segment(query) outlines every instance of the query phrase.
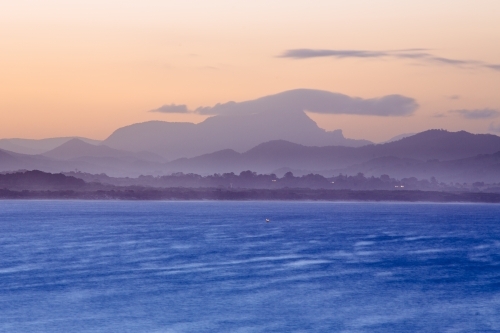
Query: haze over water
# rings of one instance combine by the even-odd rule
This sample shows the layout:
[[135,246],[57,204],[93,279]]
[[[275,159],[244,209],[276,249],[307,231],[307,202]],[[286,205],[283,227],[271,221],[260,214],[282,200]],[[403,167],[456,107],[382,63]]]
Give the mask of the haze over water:
[[415,332],[496,332],[500,330],[500,205],[280,202],[103,202],[81,201],[0,201],[0,331],[5,332]]

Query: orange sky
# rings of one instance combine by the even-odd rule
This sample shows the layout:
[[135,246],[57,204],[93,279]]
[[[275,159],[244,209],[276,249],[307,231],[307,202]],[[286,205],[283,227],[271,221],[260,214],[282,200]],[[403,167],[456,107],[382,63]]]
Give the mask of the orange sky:
[[315,88],[366,98],[398,93],[416,99],[421,106],[412,117],[389,117],[311,114],[321,127],[328,129],[342,128],[347,137],[382,141],[400,133],[421,131],[429,128],[462,129],[477,133],[491,132],[490,126],[500,126],[500,118],[466,119],[448,110],[500,109],[500,72],[480,66],[457,66],[397,58],[363,59],[358,58],[338,59],[329,57],[297,60],[276,57],[289,49],[371,50],[376,51],[424,48],[436,56],[452,59],[480,61],[486,64],[500,64],[500,0],[398,1],[394,0],[306,1],[291,0],[263,1],[172,1],[64,0],[30,1],[17,0],[0,2],[0,137],[38,138],[75,135],[103,139],[120,126],[155,119],[174,121],[202,121],[203,116],[152,113],[146,112],[165,104],[186,104],[192,109],[232,100],[241,101],[296,88]]

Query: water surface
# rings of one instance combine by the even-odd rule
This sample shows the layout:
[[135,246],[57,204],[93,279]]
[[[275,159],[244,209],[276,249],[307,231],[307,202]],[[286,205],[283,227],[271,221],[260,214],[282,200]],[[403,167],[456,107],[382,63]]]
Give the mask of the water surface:
[[0,332],[500,332],[500,205],[456,204],[327,203],[303,202],[167,202],[63,201],[0,201]]

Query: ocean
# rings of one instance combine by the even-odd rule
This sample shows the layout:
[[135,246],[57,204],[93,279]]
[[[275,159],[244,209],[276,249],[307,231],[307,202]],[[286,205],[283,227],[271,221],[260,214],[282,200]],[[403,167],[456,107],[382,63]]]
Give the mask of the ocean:
[[198,332],[500,332],[500,205],[475,204],[279,202],[250,202],[70,201],[0,201],[0,332],[149,332],[153,333]]

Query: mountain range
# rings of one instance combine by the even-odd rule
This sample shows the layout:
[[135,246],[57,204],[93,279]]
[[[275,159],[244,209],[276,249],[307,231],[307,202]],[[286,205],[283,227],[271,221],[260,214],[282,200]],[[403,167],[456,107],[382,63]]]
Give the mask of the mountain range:
[[313,146],[338,145],[356,147],[373,143],[367,140],[358,140],[345,138],[341,130],[327,131],[320,128],[302,110],[282,116],[278,113],[269,112],[257,114],[228,116],[224,115],[211,117],[199,124],[176,122],[154,121],[134,124],[117,129],[109,137],[102,141],[78,137],[65,137],[36,140],[24,139],[0,139],[0,149],[28,155],[44,154],[68,142],[76,139],[95,146],[103,145],[117,150],[140,153],[149,152],[168,160],[186,157],[192,157],[224,149],[232,149],[236,151],[243,152],[257,145],[268,141],[281,139],[300,144]]
[[[341,173],[351,175],[362,172],[367,176],[379,176],[385,174],[398,178],[407,177],[429,178],[433,176],[441,180],[459,182],[483,181],[500,182],[499,166],[500,136],[486,134],[472,134],[464,131],[452,132],[441,130],[430,130],[415,134],[402,134],[382,144],[375,144],[367,140],[357,140],[345,138],[341,130],[327,131],[321,128],[307,115],[306,111],[322,113],[348,113],[384,116],[410,115],[416,107],[415,101],[403,96],[393,95],[375,99],[365,100],[318,90],[298,89],[243,102],[230,102],[192,111],[183,106],[182,111],[214,115],[199,124],[156,121],[134,124],[117,129],[103,141],[71,137],[36,140],[22,139],[0,139],[0,171],[31,170],[35,169],[50,172],[65,172],[78,170],[95,174],[105,173],[111,176],[134,177],[141,175],[165,175],[176,172],[204,174],[249,171],[283,174],[289,170],[298,175],[312,173],[330,176]],[[158,112],[180,107],[172,105],[152,111]]]
[[42,154],[59,146],[73,139],[78,139],[82,141],[93,145],[97,145],[101,143],[101,141],[80,137],[57,137],[59,138],[35,139],[23,139],[19,138],[5,139],[0,139],[0,149],[1,149],[18,153],[25,154],[33,155]]
[[64,160],[76,160],[82,158],[87,158],[91,157],[96,159],[101,158],[114,158],[122,160],[140,160],[158,162],[162,162],[165,160],[160,156],[147,151],[134,152],[115,149],[102,144],[96,145],[87,143],[80,139],[72,139],[49,151],[42,154],[44,156],[55,159]]
[[317,173],[329,176],[337,173],[354,174],[361,172],[369,176],[387,174],[396,177],[423,177],[428,178],[434,176],[447,181],[457,181],[462,178],[466,181],[500,181],[500,167],[498,158],[500,150],[500,137],[487,134],[472,134],[464,131],[452,132],[441,130],[429,130],[400,140],[382,144],[357,147],[332,146],[318,147],[309,147],[280,140],[268,142],[257,146],[244,153],[238,153],[232,150],[223,150],[189,159],[185,158],[173,161],[167,165],[173,171],[200,173],[223,172],[250,170],[265,173],[274,172],[284,167],[299,174]]
[[487,134],[472,134],[464,131],[452,132],[441,130],[429,130],[400,140],[382,144],[374,144],[357,147],[335,146],[306,146],[282,140],[275,140],[260,144],[242,153],[229,149],[225,149],[191,158],[182,158],[167,162],[160,156],[150,152],[134,152],[116,149],[103,145],[93,145],[78,139],[73,139],[41,155],[27,155],[0,150],[0,171],[11,171],[22,169],[55,172],[78,170],[94,174],[105,173],[116,176],[163,175],[178,172],[204,174],[232,172],[238,173],[245,170],[250,170],[262,173],[277,173],[281,170],[291,171],[297,174],[316,173],[329,176],[341,173],[351,175],[361,172],[368,176],[379,176],[385,174],[398,178],[409,177],[426,178],[435,177],[442,181],[465,182],[483,181],[492,182],[500,182],[500,137]]
[[348,139],[344,137],[341,130],[326,131],[318,127],[304,112],[302,111],[285,115],[273,112],[247,115],[229,116],[222,115],[209,118],[200,124],[184,123],[173,123],[154,121],[131,125],[117,130],[102,143],[116,149],[136,151],[151,151],[170,160],[185,157],[193,157],[223,149],[231,149],[239,152],[243,152],[259,144],[269,141],[279,139],[310,146],[340,145],[356,147],[372,143],[367,140],[360,140]]
[[[356,147],[373,143],[367,140],[357,140],[345,138],[341,130],[327,131],[321,128],[306,114],[307,110],[316,112],[333,111],[338,113],[353,112],[357,113],[370,112],[382,113],[384,115],[394,113],[395,104],[400,106],[405,113],[410,112],[415,106],[413,100],[397,95],[386,96],[378,99],[366,100],[320,90],[306,89],[296,89],[239,103],[231,102],[216,105],[210,108],[201,108],[196,112],[213,116],[198,124],[191,123],[156,121],[134,124],[117,129],[109,137],[102,141],[79,138],[89,144],[98,145],[102,144],[115,149],[136,152],[151,152],[170,160],[185,157],[193,157],[224,149],[232,149],[239,152],[243,152],[259,144],[273,140],[284,140],[303,145],[313,146],[342,145]],[[0,149],[26,154],[42,154],[72,139],[67,137],[38,140],[18,139],[0,139]]]

